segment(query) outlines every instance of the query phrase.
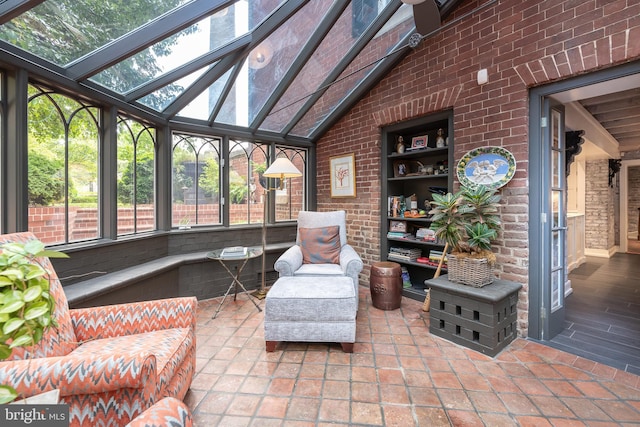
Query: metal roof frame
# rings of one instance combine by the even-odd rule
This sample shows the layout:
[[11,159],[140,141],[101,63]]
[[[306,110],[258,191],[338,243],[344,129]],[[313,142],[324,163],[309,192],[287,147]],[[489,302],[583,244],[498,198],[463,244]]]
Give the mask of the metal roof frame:
[[[66,90],[113,105],[125,112],[161,123],[172,123],[179,127],[227,131],[234,134],[280,141],[295,141],[302,144],[315,142],[410,51],[408,36],[395,46],[389,54],[357,70],[373,67],[366,77],[350,89],[349,93],[311,128],[305,136],[292,134],[293,130],[353,61],[401,6],[401,0],[391,0],[354,43],[349,50],[327,74],[313,93],[301,94],[299,101],[306,100],[280,133],[260,128],[292,83],[300,75],[305,65],[350,4],[351,0],[335,0],[295,57],[281,79],[277,81],[253,119],[246,128],[215,121],[249,53],[304,7],[310,0],[285,0],[252,30],[214,49],[122,94],[111,90],[90,79],[98,73],[186,28],[234,4],[239,0],[192,0],[162,15],[64,66],[59,66],[0,39],[0,52],[6,53],[0,62],[12,66],[26,69],[35,80],[62,85]],[[178,116],[182,110],[226,73],[231,73],[212,109],[207,120]],[[140,103],[141,99],[203,68],[210,67],[160,112]],[[0,25],[4,24],[47,0],[6,0],[0,4]],[[463,0],[428,0],[436,3],[443,18],[450,14]]]

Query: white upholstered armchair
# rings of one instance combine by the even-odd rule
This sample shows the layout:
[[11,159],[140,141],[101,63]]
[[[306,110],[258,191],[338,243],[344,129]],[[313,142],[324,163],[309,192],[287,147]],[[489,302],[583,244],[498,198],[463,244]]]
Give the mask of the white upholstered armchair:
[[[298,215],[298,228],[296,240],[297,244],[287,250],[275,263],[275,270],[278,271],[280,277],[291,276],[347,276],[352,279],[357,300],[358,292],[359,274],[364,266],[360,257],[352,247],[347,243],[346,220],[346,211],[321,212],[301,211]],[[334,233],[336,230],[337,226],[337,237]],[[337,244],[333,247],[332,242]]]

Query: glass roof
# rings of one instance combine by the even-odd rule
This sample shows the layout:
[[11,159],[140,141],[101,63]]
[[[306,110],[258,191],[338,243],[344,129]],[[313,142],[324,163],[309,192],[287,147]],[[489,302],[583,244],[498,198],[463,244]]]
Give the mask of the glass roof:
[[[61,76],[59,80],[99,91],[107,96],[162,119],[198,124],[220,129],[236,129],[253,133],[314,141],[397,63],[398,59],[409,50],[408,39],[415,30],[412,7],[397,0],[186,0],[17,0],[0,4],[0,51],[28,60]],[[442,10],[445,4],[457,0],[439,0],[435,3]]]

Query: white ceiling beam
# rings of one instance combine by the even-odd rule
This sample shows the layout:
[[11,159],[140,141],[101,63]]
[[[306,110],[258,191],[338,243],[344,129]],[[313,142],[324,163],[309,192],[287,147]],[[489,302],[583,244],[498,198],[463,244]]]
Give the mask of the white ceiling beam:
[[585,155],[589,158],[601,157],[602,158],[620,158],[619,145],[618,141],[577,101],[573,101],[565,104],[565,121],[566,127],[572,130],[585,130],[583,138],[585,141],[583,148]]

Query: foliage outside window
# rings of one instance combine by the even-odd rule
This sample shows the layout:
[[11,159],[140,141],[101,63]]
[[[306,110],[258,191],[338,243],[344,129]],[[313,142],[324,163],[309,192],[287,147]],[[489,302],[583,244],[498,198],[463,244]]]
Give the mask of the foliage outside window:
[[186,228],[195,225],[213,225],[221,223],[221,174],[220,165],[221,159],[220,152],[221,142],[220,138],[178,134],[174,134],[173,138],[172,175],[172,227]]
[[275,215],[276,221],[285,221],[296,220],[299,211],[306,209],[306,197],[305,186],[307,174],[307,151],[303,149],[298,149],[281,147],[277,147],[276,152],[276,157],[287,157],[298,169],[302,173],[302,177],[291,178],[285,179],[284,190],[275,190],[276,196],[276,211]]
[[[220,149],[221,139],[190,135],[175,134],[173,153],[173,227],[186,228],[195,225],[216,225],[222,222],[222,209],[228,209],[229,225],[254,224],[261,224],[264,215],[265,190],[269,184],[275,197],[276,221],[296,220],[298,211],[305,209],[306,201],[305,196],[306,150],[275,146],[277,156],[287,156],[303,174],[301,178],[286,179],[282,190],[273,188],[274,182],[268,184],[262,174],[271,163],[269,153],[272,145],[238,140],[230,140],[224,163]],[[225,180],[228,180],[228,199],[223,205],[222,198],[225,194]],[[228,164],[228,173],[220,168],[221,164]]]
[[99,155],[100,129],[98,108],[73,99],[36,85],[29,85],[28,118],[28,167],[29,229],[46,244],[65,243],[99,238],[100,229],[98,219],[99,195]]
[[229,144],[229,158],[230,170],[229,174],[230,220],[230,224],[241,224],[262,223],[263,216],[264,188],[265,184],[261,174],[267,168],[269,145],[236,140],[232,140]]
[[123,117],[119,117],[118,124],[118,140],[117,173],[118,178],[117,191],[118,208],[117,219],[118,235],[122,235],[154,230],[156,228],[155,217],[155,130],[137,121]]

